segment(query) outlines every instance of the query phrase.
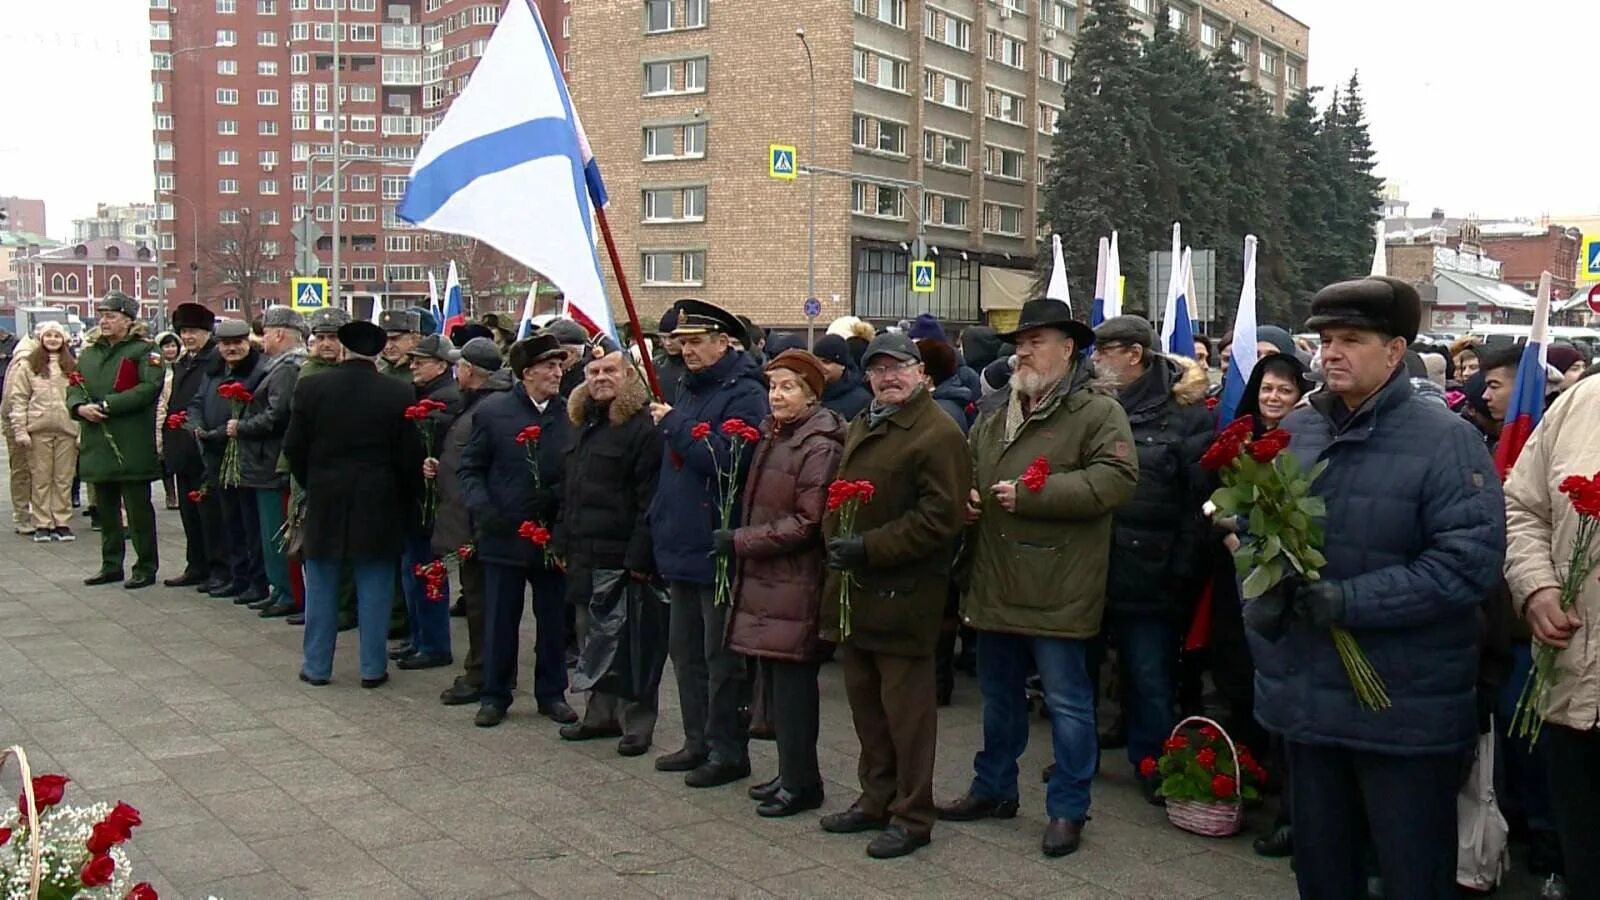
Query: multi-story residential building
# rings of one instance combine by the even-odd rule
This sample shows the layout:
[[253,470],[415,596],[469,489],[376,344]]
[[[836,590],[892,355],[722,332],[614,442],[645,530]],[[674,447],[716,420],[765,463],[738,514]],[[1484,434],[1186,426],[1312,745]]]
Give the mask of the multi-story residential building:
[[22,278],[26,272],[31,285],[31,270],[27,259],[42,252],[55,249],[61,245],[41,235],[18,231],[0,230],[0,313],[8,314],[13,311],[18,301],[24,296],[21,291]]
[[[1039,187],[1050,149],[1084,3],[1059,0],[800,0],[747,16],[705,0],[584,0],[571,6],[571,90],[613,197],[609,215],[643,313],[652,316],[681,295],[699,295],[771,324],[798,325],[807,295],[809,177],[788,181],[767,177],[768,145],[795,145],[801,162],[852,175],[816,178],[815,289],[824,321],[846,313],[890,321],[928,311],[955,322],[977,322],[989,308],[1015,307],[1030,289],[1039,237]],[[1305,84],[1309,29],[1265,0],[1170,2],[1167,26],[1182,29],[1207,53],[1227,42],[1246,62],[1244,76],[1271,96],[1276,109]],[[937,267],[937,289],[930,295],[911,293],[907,272],[919,236]],[[1158,28],[1156,0],[1128,0],[1144,30]],[[808,149],[812,100],[816,105],[816,148]]]
[[156,208],[152,203],[135,203],[124,205],[99,203],[94,217],[73,220],[73,241],[78,242],[102,238],[126,241],[136,245],[147,244],[154,248],[157,239]]
[[[426,302],[426,274],[441,267],[451,251],[444,237],[416,230],[398,219],[395,211],[418,147],[466,81],[500,14],[499,0],[150,0],[158,249],[168,303],[195,298],[221,312],[251,314],[269,304],[287,302],[290,277],[314,262],[298,255],[296,224],[309,217],[319,232],[311,246],[319,274],[332,278],[335,220],[339,231],[339,286],[352,307],[370,309],[370,296],[383,293],[386,304]],[[538,0],[560,54],[566,53],[561,28],[566,2]],[[331,178],[335,129],[342,157],[337,208]],[[254,311],[240,308],[240,293],[254,296]]]
[[46,218],[46,208],[43,200],[13,196],[0,196],[0,212],[4,213],[4,220],[0,222],[0,229],[43,236],[48,234]]

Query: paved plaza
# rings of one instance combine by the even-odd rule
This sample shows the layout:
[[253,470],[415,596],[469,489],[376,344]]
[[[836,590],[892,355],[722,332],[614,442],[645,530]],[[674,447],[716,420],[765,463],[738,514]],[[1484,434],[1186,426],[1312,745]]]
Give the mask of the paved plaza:
[[[125,799],[143,811],[144,824],[129,847],[138,877],[151,881],[165,898],[218,896],[251,900],[285,897],[881,897],[1292,897],[1289,865],[1255,857],[1246,836],[1220,841],[1181,834],[1140,797],[1118,753],[1107,752],[1082,850],[1066,859],[1047,860],[1037,850],[1044,819],[1039,769],[1048,760],[1048,731],[1038,720],[1022,770],[1022,813],[1015,820],[937,825],[931,846],[906,859],[882,862],[865,857],[866,837],[821,833],[814,813],[773,821],[758,819],[743,784],[697,791],[651,766],[655,753],[629,760],[615,754],[613,741],[565,744],[525,698],[498,729],[473,728],[474,706],[446,708],[436,700],[457,669],[397,672],[381,690],[360,690],[353,632],[341,634],[334,683],[317,689],[296,680],[301,630],[189,590],[85,587],[80,580],[97,568],[98,535],[77,517],[78,542],[38,545],[7,532],[0,539],[0,742],[24,744],[37,772],[63,772],[73,779],[68,801]],[[829,796],[823,812],[843,809],[854,798],[856,746],[837,665],[823,667],[821,759]],[[937,797],[948,801],[965,789],[980,734],[977,683],[959,675],[954,706],[941,710]],[[164,577],[182,567],[181,529],[174,513],[158,512]],[[668,673],[656,751],[680,747],[675,689]],[[754,777],[762,781],[777,771],[773,744],[752,743]],[[464,620],[453,619],[458,656],[465,648]],[[1258,809],[1249,822],[1258,834],[1271,817]],[[16,771],[7,767],[3,797],[16,788]]]

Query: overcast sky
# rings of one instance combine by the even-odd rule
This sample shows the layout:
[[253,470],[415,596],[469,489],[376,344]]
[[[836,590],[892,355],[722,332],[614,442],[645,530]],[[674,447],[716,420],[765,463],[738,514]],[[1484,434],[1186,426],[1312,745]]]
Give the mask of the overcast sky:
[[[1512,4],[1487,0],[1279,0],[1279,6],[1311,26],[1311,83],[1342,83],[1359,68],[1381,174],[1399,183],[1415,215],[1439,205],[1452,215],[1525,216],[1600,212],[1600,180],[1574,164],[1600,144],[1600,118],[1585,113],[1592,86],[1579,77],[1593,67],[1590,39],[1600,32],[1600,3],[1589,0],[1519,0]],[[136,0],[5,0],[0,53],[9,80],[0,135],[0,195],[43,196],[53,237],[69,236],[72,218],[90,215],[97,201],[149,200],[153,191],[147,4]]]

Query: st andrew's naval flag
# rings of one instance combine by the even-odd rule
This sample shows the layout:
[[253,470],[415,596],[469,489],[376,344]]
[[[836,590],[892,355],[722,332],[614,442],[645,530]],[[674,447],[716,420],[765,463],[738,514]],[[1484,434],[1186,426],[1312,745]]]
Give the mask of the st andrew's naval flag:
[[595,248],[591,208],[606,206],[605,188],[565,85],[547,33],[530,0],[510,0],[468,84],[418,152],[398,216],[422,228],[480,239],[551,280],[565,293],[573,317],[592,331],[617,337]]

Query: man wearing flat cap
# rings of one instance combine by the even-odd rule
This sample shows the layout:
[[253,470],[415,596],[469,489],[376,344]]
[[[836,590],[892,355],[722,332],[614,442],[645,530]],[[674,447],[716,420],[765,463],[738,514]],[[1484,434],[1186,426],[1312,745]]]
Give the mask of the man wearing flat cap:
[[591,358],[588,352],[590,336],[586,329],[576,321],[566,318],[556,318],[547,323],[541,331],[557,338],[566,355],[561,386],[561,396],[566,399],[584,381],[585,363]]
[[[438,500],[431,538],[434,555],[441,558],[474,541],[474,522],[462,493],[459,476],[460,458],[469,438],[477,410],[485,400],[512,389],[512,377],[492,337],[482,336],[469,339],[455,354],[455,377],[462,396],[459,414],[449,423],[448,429],[437,437],[437,458],[424,461],[423,477],[434,480]],[[485,625],[485,588],[483,562],[476,554],[458,562],[459,604],[467,621],[468,647],[462,674],[439,697],[445,705],[478,704],[483,683],[483,640]]]
[[[1418,332],[1422,308],[1416,289],[1397,279],[1373,277],[1332,284],[1314,296],[1306,328],[1320,333],[1324,389],[1280,425],[1292,438],[1289,449],[1301,467],[1326,466],[1311,489],[1326,504],[1324,566],[1314,582],[1291,576],[1243,610],[1256,667],[1256,716],[1264,727],[1285,739],[1294,805],[1294,859],[1302,898],[1345,898],[1364,895],[1366,847],[1375,846],[1385,893],[1394,897],[1454,897],[1457,853],[1457,792],[1479,730],[1476,706],[1481,599],[1498,583],[1506,547],[1506,515],[1500,480],[1480,437],[1446,407],[1415,392],[1403,361]],[[1373,711],[1358,700],[1331,636],[1335,625],[1349,630],[1387,689],[1390,707]]]
[[289,476],[279,466],[284,435],[288,427],[294,390],[307,355],[305,345],[309,329],[303,315],[288,306],[272,306],[263,312],[262,355],[251,400],[238,419],[229,419],[224,431],[239,442],[241,487],[253,493],[264,570],[269,587],[268,598],[251,605],[264,618],[288,616],[296,610],[289,558],[285,544],[278,538],[286,517],[289,498]]
[[[416,568],[435,559],[431,538],[436,513],[420,505],[409,519],[400,575],[405,599],[409,632],[407,640],[391,654],[397,658],[399,668],[408,670],[443,667],[453,664],[450,640],[448,603],[428,600],[425,579],[417,574]],[[443,404],[444,408],[428,414],[436,445],[432,451],[438,452],[437,441],[448,431],[462,404],[462,394],[454,375],[455,349],[443,335],[429,333],[408,354],[418,402],[428,400]],[[448,579],[443,594],[449,596]]]
[[[669,646],[679,691],[685,747],[655,760],[658,771],[685,772],[686,785],[712,788],[749,776],[748,734],[740,713],[744,680],[743,659],[725,645],[728,605],[716,603],[712,531],[720,527],[719,472],[728,471],[738,457],[743,473],[756,448],[722,432],[721,424],[736,417],[754,428],[768,413],[767,392],[761,371],[750,356],[732,346],[732,339],[743,336],[743,327],[732,313],[700,299],[681,299],[675,305],[677,319],[672,334],[678,341],[688,374],[674,403],[650,403],[650,415],[667,443],[649,516],[655,561],[670,590],[672,608]],[[702,440],[692,434],[697,424],[708,423],[711,432]]]
[[378,362],[378,370],[383,374],[411,383],[412,379],[409,366],[409,351],[415,348],[421,339],[421,318],[415,310],[393,309],[379,313],[378,327],[384,331],[387,339]]
[[215,327],[219,362],[208,374],[205,384],[192,400],[188,412],[188,424],[200,444],[207,469],[207,490],[218,497],[222,521],[221,537],[225,546],[231,578],[228,586],[207,592],[213,597],[232,600],[237,606],[263,603],[271,597],[263,557],[259,515],[255,508],[255,493],[242,484],[242,464],[237,473],[225,465],[230,438],[227,425],[234,420],[233,403],[220,392],[226,385],[237,384],[253,392],[258,385],[263,351],[250,340],[251,326],[243,320],[226,317],[219,319]]
[[165,381],[164,361],[157,346],[146,338],[138,319],[138,303],[120,292],[112,290],[96,306],[100,323],[77,361],[81,380],[68,387],[66,402],[73,418],[83,423],[80,434],[79,476],[92,487],[101,525],[101,568],[84,582],[93,586],[122,580],[125,553],[122,511],[126,507],[129,532],[137,560],[123,587],[136,590],[154,584],[158,563],[154,512],[150,498],[150,483],[162,477],[155,441],[157,404]]
[[[195,587],[201,590],[224,588],[231,579],[221,533],[221,511],[218,498],[209,492],[200,493],[205,483],[205,463],[193,432],[189,428],[167,429],[164,435],[164,464],[176,479],[179,497],[179,513],[185,535],[186,564],[182,573],[163,582],[170,587]],[[171,314],[173,328],[177,331],[183,351],[172,365],[173,377],[167,408],[173,412],[186,411],[203,387],[208,369],[220,364],[213,332],[215,313],[199,303],[182,303]]]
[[299,380],[294,393],[292,417],[282,446],[295,481],[305,487],[306,503],[301,551],[305,567],[306,601],[301,680],[313,686],[327,685],[332,678],[340,583],[346,569],[352,573],[357,598],[361,687],[374,689],[388,681],[386,640],[406,517],[421,492],[423,454],[417,430],[404,414],[415,398],[412,388],[376,371],[375,360],[387,342],[382,329],[368,322],[352,321],[340,327],[336,335],[345,349],[345,359],[335,370]]
[[[1116,399],[1094,389],[1094,374],[1083,353],[1096,336],[1058,299],[1032,299],[1023,305],[1017,330],[998,337],[1015,345],[1016,365],[1008,384],[979,401],[977,419],[969,434],[975,480],[967,502],[968,531],[963,550],[962,621],[977,632],[978,673],[983,701],[983,741],[966,794],[940,811],[940,818],[956,821],[1014,817],[1018,810],[1018,761],[1028,744],[1028,711],[1024,697],[1028,658],[1035,662],[1049,715],[1054,762],[1046,792],[1047,825],[1041,840],[1041,853],[1052,858],[1076,852],[1089,812],[1091,783],[1099,759],[1089,664],[1091,643],[1100,632],[1113,530],[1112,512],[1130,500],[1139,478],[1138,456],[1126,413]],[[1023,474],[1041,458],[1047,467],[1040,482],[1024,484]]]
[[[579,719],[565,699],[568,682],[565,661],[565,582],[552,547],[541,547],[521,532],[542,529],[546,537],[558,526],[571,425],[559,390],[565,354],[555,336],[540,334],[514,343],[508,358],[513,382],[511,389],[484,400],[476,410],[458,468],[458,479],[475,533],[476,552],[484,567],[485,612],[483,674],[475,725],[492,728],[503,721],[513,700],[524,598],[531,586],[537,627],[533,691],[539,714],[564,725]],[[519,437],[536,425],[540,430],[537,439]]]
[[[857,511],[852,534],[842,534],[838,511],[829,511],[822,520],[829,572],[823,589],[821,623],[822,638],[838,642],[846,690],[860,746],[861,794],[848,810],[822,817],[821,828],[836,834],[879,831],[865,851],[874,858],[902,857],[927,844],[936,815],[932,791],[937,733],[935,656],[970,477],[970,461],[962,429],[939,407],[924,384],[923,360],[915,343],[903,333],[886,333],[873,339],[861,360],[874,396],[869,408],[850,422],[836,479],[871,482],[876,495]],[[847,578],[851,588],[848,609],[840,597]]]

